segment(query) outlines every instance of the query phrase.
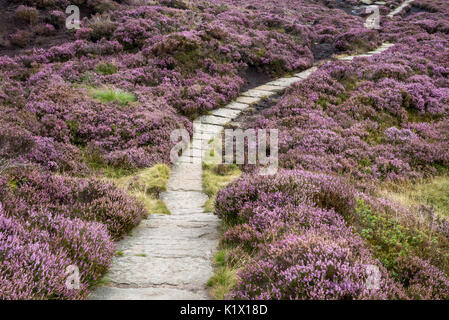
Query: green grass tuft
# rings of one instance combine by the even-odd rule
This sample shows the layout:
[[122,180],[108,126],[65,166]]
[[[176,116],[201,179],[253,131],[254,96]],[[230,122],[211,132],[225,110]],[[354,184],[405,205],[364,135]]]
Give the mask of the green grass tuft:
[[117,103],[121,105],[126,105],[131,102],[135,102],[137,100],[135,95],[116,89],[104,88],[102,89],[92,89],[91,92],[92,97],[97,100],[104,103],[112,102]]
[[227,257],[228,251],[225,249],[219,251],[215,254],[214,259],[215,272],[213,276],[208,280],[207,285],[211,290],[211,294],[214,298],[218,300],[222,300],[225,298],[225,294],[236,285],[237,281],[237,270],[230,267],[227,263]]
[[147,257],[147,254],[143,253],[138,253],[140,254],[135,254],[135,256],[140,257]]

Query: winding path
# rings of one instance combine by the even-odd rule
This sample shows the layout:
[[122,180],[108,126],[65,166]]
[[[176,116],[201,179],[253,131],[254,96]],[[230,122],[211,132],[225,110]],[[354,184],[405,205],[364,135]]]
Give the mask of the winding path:
[[[313,67],[290,77],[281,78],[245,92],[233,102],[220,109],[212,111],[210,115],[200,117],[194,121],[194,132],[192,141],[172,169],[167,192],[161,195],[172,215],[153,214],[134,229],[133,234],[124,238],[116,248],[122,252],[122,256],[116,256],[106,277],[109,282],[105,285],[98,288],[91,294],[90,299],[190,299],[194,300],[210,298],[205,284],[213,274],[212,257],[218,244],[219,230],[219,219],[211,213],[204,213],[203,207],[208,197],[202,192],[202,160],[205,153],[209,148],[208,142],[213,138],[220,136],[224,125],[238,117],[241,112],[265,98],[281,93],[288,87],[309,77],[318,67]],[[341,57],[340,60],[351,60],[357,57],[367,57],[381,53],[393,45],[384,44],[378,48],[365,54]],[[401,10],[412,1],[408,0]]]

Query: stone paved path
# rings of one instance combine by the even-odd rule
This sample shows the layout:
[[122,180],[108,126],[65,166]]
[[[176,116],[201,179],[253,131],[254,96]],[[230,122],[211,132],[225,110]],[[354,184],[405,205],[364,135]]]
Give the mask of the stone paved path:
[[[117,249],[124,255],[115,257],[111,268],[106,276],[109,282],[106,286],[99,287],[91,296],[92,299],[209,299],[205,284],[213,273],[212,258],[218,242],[219,219],[211,213],[204,213],[203,206],[208,198],[202,191],[202,170],[201,163],[208,146],[208,142],[221,134],[224,125],[234,119],[244,110],[263,99],[277,94],[293,84],[308,78],[317,68],[313,67],[290,77],[281,78],[245,92],[235,101],[220,109],[212,111],[211,115],[203,116],[194,121],[194,134],[191,142],[172,169],[167,192],[161,196],[172,215],[152,215],[135,229],[131,236],[127,236],[119,243]],[[376,50],[357,57],[364,57],[383,52],[389,48],[391,44],[384,44]],[[341,60],[351,60],[358,56],[344,56]]]
[[[209,149],[208,142],[221,134],[224,125],[234,119],[244,110],[264,98],[278,94],[293,84],[308,78],[317,68],[313,67],[290,77],[281,78],[245,92],[235,101],[220,109],[212,111],[210,115],[203,116],[194,121],[194,134],[191,142],[172,169],[167,192],[161,196],[172,215],[152,215],[135,228],[131,236],[127,236],[119,243],[117,249],[124,255],[115,257],[111,268],[106,276],[109,282],[106,286],[99,287],[89,298],[91,299],[210,299],[205,285],[213,273],[212,258],[218,243],[218,235],[219,219],[211,213],[204,213],[203,206],[208,198],[202,191],[202,170],[201,163],[205,152]],[[376,50],[359,56],[363,57],[383,52],[392,45],[384,44]],[[344,56],[341,60],[352,60],[357,56]]]
[[[202,170],[201,163],[206,151],[210,148],[208,142],[215,137],[220,136],[224,125],[236,118],[243,111],[264,98],[278,94],[293,84],[308,78],[317,68],[313,67],[290,77],[281,78],[245,92],[233,102],[220,109],[212,111],[210,115],[200,117],[194,121],[194,134],[191,142],[172,169],[167,192],[161,196],[172,215],[152,215],[135,229],[131,236],[127,236],[119,243],[117,249],[124,255],[115,257],[106,278],[110,281],[107,285],[98,288],[91,294],[90,299],[210,299],[206,287],[206,283],[213,273],[212,258],[217,246],[219,221],[217,217],[210,213],[204,213],[203,206],[208,198],[202,191]],[[364,54],[340,57],[339,59],[350,61],[357,57],[367,57],[381,53],[390,48],[393,44],[384,44],[375,50]],[[412,1],[408,0],[391,13],[391,17],[397,14]]]

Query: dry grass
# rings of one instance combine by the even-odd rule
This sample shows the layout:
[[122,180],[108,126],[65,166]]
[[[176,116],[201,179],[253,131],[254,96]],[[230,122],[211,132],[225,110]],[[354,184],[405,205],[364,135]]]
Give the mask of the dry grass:
[[149,214],[170,214],[170,212],[162,201],[158,199],[160,193],[166,191],[168,181],[170,174],[170,170],[167,165],[159,164],[150,168],[144,169],[134,174],[113,179],[109,179],[121,188],[126,190],[131,195],[135,197],[143,203]]
[[415,208],[423,205],[430,208],[442,218],[449,220],[449,176],[445,175],[441,176],[438,176],[432,179],[412,184],[403,184],[394,188],[390,186],[382,189],[381,193],[382,195],[395,201],[408,208]]
[[206,202],[205,209],[208,212],[215,212],[215,199],[218,191],[226,187],[230,183],[236,179],[241,175],[241,172],[237,165],[232,164],[228,165],[220,164],[209,164],[203,163],[203,188],[205,193],[209,196],[209,200]]

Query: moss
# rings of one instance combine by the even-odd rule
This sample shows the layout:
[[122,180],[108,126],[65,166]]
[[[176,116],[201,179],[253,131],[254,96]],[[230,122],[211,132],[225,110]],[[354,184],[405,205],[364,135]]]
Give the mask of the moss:
[[121,105],[126,105],[131,102],[135,102],[137,100],[135,96],[133,94],[116,89],[104,88],[102,89],[92,89],[91,92],[91,96],[95,99],[101,102],[105,103],[112,102],[117,103]]

